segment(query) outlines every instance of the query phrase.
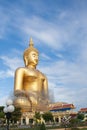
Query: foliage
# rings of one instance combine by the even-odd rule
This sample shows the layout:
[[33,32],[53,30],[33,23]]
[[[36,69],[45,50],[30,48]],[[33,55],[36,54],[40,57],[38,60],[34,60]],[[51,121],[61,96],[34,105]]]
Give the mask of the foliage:
[[4,118],[5,116],[4,112],[0,112],[0,118]]
[[[22,114],[21,112],[21,108],[16,108],[15,106],[15,110],[16,111],[12,112],[11,116],[11,120],[15,122],[18,122],[16,121],[20,120],[21,114]],[[0,117],[1,119],[5,119],[5,113],[3,112],[4,106],[1,106],[0,109]]]
[[79,121],[77,118],[72,118],[70,121],[70,125],[74,127],[78,125]]
[[41,119],[41,115],[40,112],[35,112],[34,118],[40,120]]
[[77,119],[82,120],[84,119],[84,114],[78,114],[77,117]]
[[4,118],[5,115],[3,111],[4,107],[5,106],[0,106],[0,118]]
[[[46,130],[45,124],[43,123],[38,125],[37,125],[31,128],[28,128],[28,130]],[[27,130],[26,128],[25,130]],[[24,130],[24,129],[23,128],[23,130]]]
[[[35,127],[33,128],[22,128],[18,129],[20,128],[15,128],[15,130],[43,130],[39,128],[41,127]],[[80,128],[80,129],[75,127],[74,128],[70,128],[70,130],[87,130],[87,128]],[[0,130],[5,130],[5,128],[1,128]],[[48,128],[47,130],[49,130],[50,129],[50,130],[54,128]],[[14,128],[11,129],[10,127],[10,130],[14,130]],[[57,130],[57,129],[58,128],[54,129]],[[43,129],[45,130],[47,129]],[[66,130],[68,130],[67,128]]]
[[4,106],[0,106],[0,112],[3,112]]
[[79,130],[81,129],[77,128],[73,127],[75,128],[71,128],[71,130]]
[[43,122],[40,126],[40,130],[46,130],[45,124]]
[[3,124],[5,119],[5,113],[3,111],[4,107],[2,106],[0,106],[0,124]]
[[11,120],[15,122],[19,121],[21,117],[22,114],[21,109],[22,108],[15,107],[15,109],[13,113],[12,112]]
[[40,123],[41,119],[41,115],[40,112],[35,112],[34,119],[35,117],[36,124]]
[[51,112],[45,112],[42,116],[46,123],[48,121],[53,121],[53,116]]

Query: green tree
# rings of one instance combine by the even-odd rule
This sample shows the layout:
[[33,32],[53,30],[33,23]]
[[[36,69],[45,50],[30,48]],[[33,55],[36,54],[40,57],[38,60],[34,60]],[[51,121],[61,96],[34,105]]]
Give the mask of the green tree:
[[4,106],[0,106],[0,122],[2,122],[2,124],[5,120],[5,113],[3,112]]
[[3,112],[4,106],[0,106],[0,112]]
[[35,118],[40,120],[41,119],[41,115],[40,112],[35,112],[34,118],[35,116]]
[[0,112],[0,119],[4,118],[5,116],[4,112]]
[[40,119],[41,121],[41,116],[40,112],[35,112],[34,119],[35,117],[36,124],[39,123]]
[[82,120],[84,119],[84,114],[79,114],[81,113],[77,114],[77,119]]
[[5,106],[0,106],[0,118],[4,118],[5,115],[3,111],[4,107]]
[[19,121],[21,117],[22,114],[21,109],[22,108],[16,107],[15,108],[14,112],[12,112],[11,116],[11,120],[15,122]]
[[70,125],[71,127],[75,127],[78,126],[79,120],[76,118],[72,118],[70,121]]
[[42,116],[45,121],[45,122],[52,121],[53,121],[53,117],[52,113],[48,111],[49,112],[44,112],[46,113],[42,114]]

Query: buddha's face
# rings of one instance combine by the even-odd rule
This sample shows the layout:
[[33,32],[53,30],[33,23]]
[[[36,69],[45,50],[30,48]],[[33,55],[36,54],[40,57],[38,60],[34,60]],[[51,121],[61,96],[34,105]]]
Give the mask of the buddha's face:
[[38,53],[34,51],[31,51],[28,56],[28,66],[29,64],[33,65],[37,65],[38,63]]

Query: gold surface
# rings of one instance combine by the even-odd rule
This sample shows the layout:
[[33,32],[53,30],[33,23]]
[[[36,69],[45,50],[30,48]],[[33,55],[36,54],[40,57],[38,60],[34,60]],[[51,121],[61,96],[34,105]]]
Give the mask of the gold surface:
[[26,67],[21,67],[16,70],[15,74],[14,89],[14,93],[16,97],[15,102],[14,100],[14,104],[23,108],[24,106],[27,107],[31,107],[32,110],[32,106],[40,106],[41,104],[46,105],[48,104],[48,82],[46,77],[43,73],[36,69],[37,63],[38,65],[38,60],[39,54],[37,49],[33,47],[33,42],[31,38],[30,40],[29,47],[24,51],[24,55],[23,55],[25,66]]

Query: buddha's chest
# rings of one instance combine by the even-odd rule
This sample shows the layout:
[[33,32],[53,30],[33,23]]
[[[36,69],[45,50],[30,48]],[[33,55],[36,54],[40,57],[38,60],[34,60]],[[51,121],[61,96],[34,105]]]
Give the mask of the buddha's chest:
[[38,80],[38,81],[42,80],[40,81],[44,80],[44,76],[40,71],[36,70],[27,70],[29,71],[25,72],[24,77],[24,81],[26,81],[30,82],[28,81],[32,82],[33,80],[33,82]]

